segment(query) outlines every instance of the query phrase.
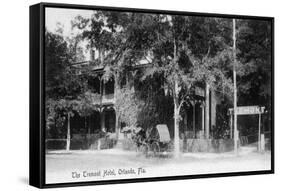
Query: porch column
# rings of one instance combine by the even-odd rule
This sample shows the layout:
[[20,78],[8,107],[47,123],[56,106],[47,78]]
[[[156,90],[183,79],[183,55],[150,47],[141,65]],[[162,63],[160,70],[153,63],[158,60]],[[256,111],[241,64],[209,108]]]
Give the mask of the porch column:
[[70,125],[70,119],[71,117],[69,112],[67,115],[67,133],[66,146],[66,150],[69,151],[70,149],[71,138]]
[[232,140],[233,136],[233,116],[231,112],[230,113],[230,137]]
[[206,84],[205,95],[205,138],[208,139],[209,139],[209,112],[210,114],[209,108],[210,110],[209,105],[210,104],[209,101],[210,103],[209,96],[209,84]]
[[196,138],[196,124],[195,121],[196,123],[195,118],[195,113],[196,109],[195,111],[196,102],[194,101],[192,102],[193,108],[193,137]]
[[100,117],[101,130],[104,130],[105,128],[105,114],[103,110],[101,110]]
[[184,132],[186,133],[188,131],[188,127],[187,114],[186,109],[184,109],[184,119],[183,117],[184,125]]
[[89,135],[91,133],[90,130],[91,132],[90,123],[88,123],[88,129],[87,126],[87,116],[85,116],[85,130],[86,128]]
[[115,122],[115,128],[116,138],[118,141],[119,133],[119,116],[116,111],[115,109],[115,117],[116,115]]
[[102,89],[102,94],[104,97],[105,93],[105,84],[106,84],[104,80],[102,80],[102,86],[103,84]]
[[204,136],[205,134],[205,123],[204,125],[205,120],[204,122],[205,118],[204,113],[205,115],[204,108],[204,104],[202,104],[201,107],[201,111],[202,115],[201,120],[202,118],[202,122],[201,126],[202,124],[202,130]]

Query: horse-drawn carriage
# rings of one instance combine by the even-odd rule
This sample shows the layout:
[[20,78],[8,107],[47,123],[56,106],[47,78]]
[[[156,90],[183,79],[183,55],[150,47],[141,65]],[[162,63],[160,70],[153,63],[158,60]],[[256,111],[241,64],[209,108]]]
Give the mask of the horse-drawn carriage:
[[170,134],[168,128],[166,124],[159,124],[157,125],[151,129],[145,132],[143,129],[139,129],[139,130],[136,134],[136,138],[137,150],[138,152],[143,154],[147,157],[152,156],[167,155],[171,150],[171,141]]

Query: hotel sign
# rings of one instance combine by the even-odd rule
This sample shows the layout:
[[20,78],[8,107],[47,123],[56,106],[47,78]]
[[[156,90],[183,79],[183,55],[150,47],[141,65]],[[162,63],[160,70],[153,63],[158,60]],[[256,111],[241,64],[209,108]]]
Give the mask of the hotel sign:
[[[236,108],[238,109],[236,111],[238,112],[235,114],[240,115],[249,115],[260,114],[264,113],[264,111],[265,107],[255,106],[241,106]],[[233,108],[232,109],[231,107],[230,112],[233,113]]]

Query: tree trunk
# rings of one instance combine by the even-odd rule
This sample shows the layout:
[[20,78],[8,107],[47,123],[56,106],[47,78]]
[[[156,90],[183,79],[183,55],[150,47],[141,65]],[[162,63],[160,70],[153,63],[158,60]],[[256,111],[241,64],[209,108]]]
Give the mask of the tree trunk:
[[[88,122],[87,137],[86,135],[87,145],[88,150],[90,147],[90,139],[91,135],[90,137],[91,133],[91,128],[90,119]],[[85,130],[87,127],[87,116],[85,116]]]
[[[179,129],[179,114],[180,110],[179,105],[179,91],[180,91],[178,79],[175,79],[174,86],[174,92],[173,96],[174,104],[174,157],[177,158],[179,157],[180,153],[180,146]],[[174,37],[174,54],[173,52],[174,57],[173,60],[175,66],[177,63],[177,49],[176,40]]]
[[175,83],[175,89],[174,100],[173,98],[174,102],[174,157],[177,158],[179,157],[180,153],[180,146],[179,129],[179,110],[178,93],[178,84],[176,80]]
[[195,101],[192,102],[193,110],[193,136],[194,140],[196,137],[196,121],[195,114],[196,110],[195,105],[196,107]]
[[[119,76],[121,76],[117,73],[115,73],[114,78],[114,98],[116,103],[117,99],[118,93],[119,92],[121,88],[118,82],[119,82]],[[116,122],[115,120],[115,126],[116,138],[118,141],[119,133],[119,127],[120,129],[119,118],[120,115],[118,109],[119,108],[115,108],[116,120],[115,118]]]
[[[88,131],[88,135],[92,134],[91,133],[91,125],[90,120],[86,115],[85,120],[85,130],[87,128]],[[87,122],[88,119],[88,123]],[[88,129],[87,126],[88,125]]]
[[205,138],[208,139],[210,138],[209,133],[210,131],[209,124],[210,126],[209,121],[209,114],[210,116],[209,106],[210,102],[209,97],[209,85],[210,84],[206,83],[205,96]]
[[67,121],[67,137],[66,146],[66,150],[69,151],[70,149],[70,115],[68,112]]
[[115,130],[116,136],[116,140],[118,140],[119,134],[119,116],[117,112],[115,110],[116,115],[115,124]]
[[179,104],[175,103],[174,104],[174,157],[177,158],[179,157],[180,152],[180,148],[179,133],[179,114],[177,106]]
[[233,82],[234,88],[233,94],[234,92],[233,108],[233,112],[234,116],[233,120],[234,126],[234,151],[237,156],[238,152],[238,139],[239,139],[237,127],[237,95],[236,78],[236,21],[237,20],[233,19],[233,62],[234,60],[233,67]]

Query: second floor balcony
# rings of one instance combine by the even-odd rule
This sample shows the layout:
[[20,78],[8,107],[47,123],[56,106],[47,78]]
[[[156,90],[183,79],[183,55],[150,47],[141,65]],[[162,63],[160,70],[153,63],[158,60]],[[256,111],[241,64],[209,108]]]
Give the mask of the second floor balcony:
[[111,104],[115,104],[114,87],[114,79],[109,80],[105,82],[105,81],[100,78],[102,77],[96,77],[88,81],[91,92],[92,92],[95,94],[95,98],[93,99],[93,103],[97,105],[99,104],[106,105]]
[[101,98],[101,103],[104,104],[115,104],[115,98],[114,93],[110,94],[106,94],[101,96],[102,100]]
[[115,104],[115,98],[114,94],[108,94],[102,95],[104,94],[91,93],[90,96],[91,96],[92,104],[97,105],[108,105]]

